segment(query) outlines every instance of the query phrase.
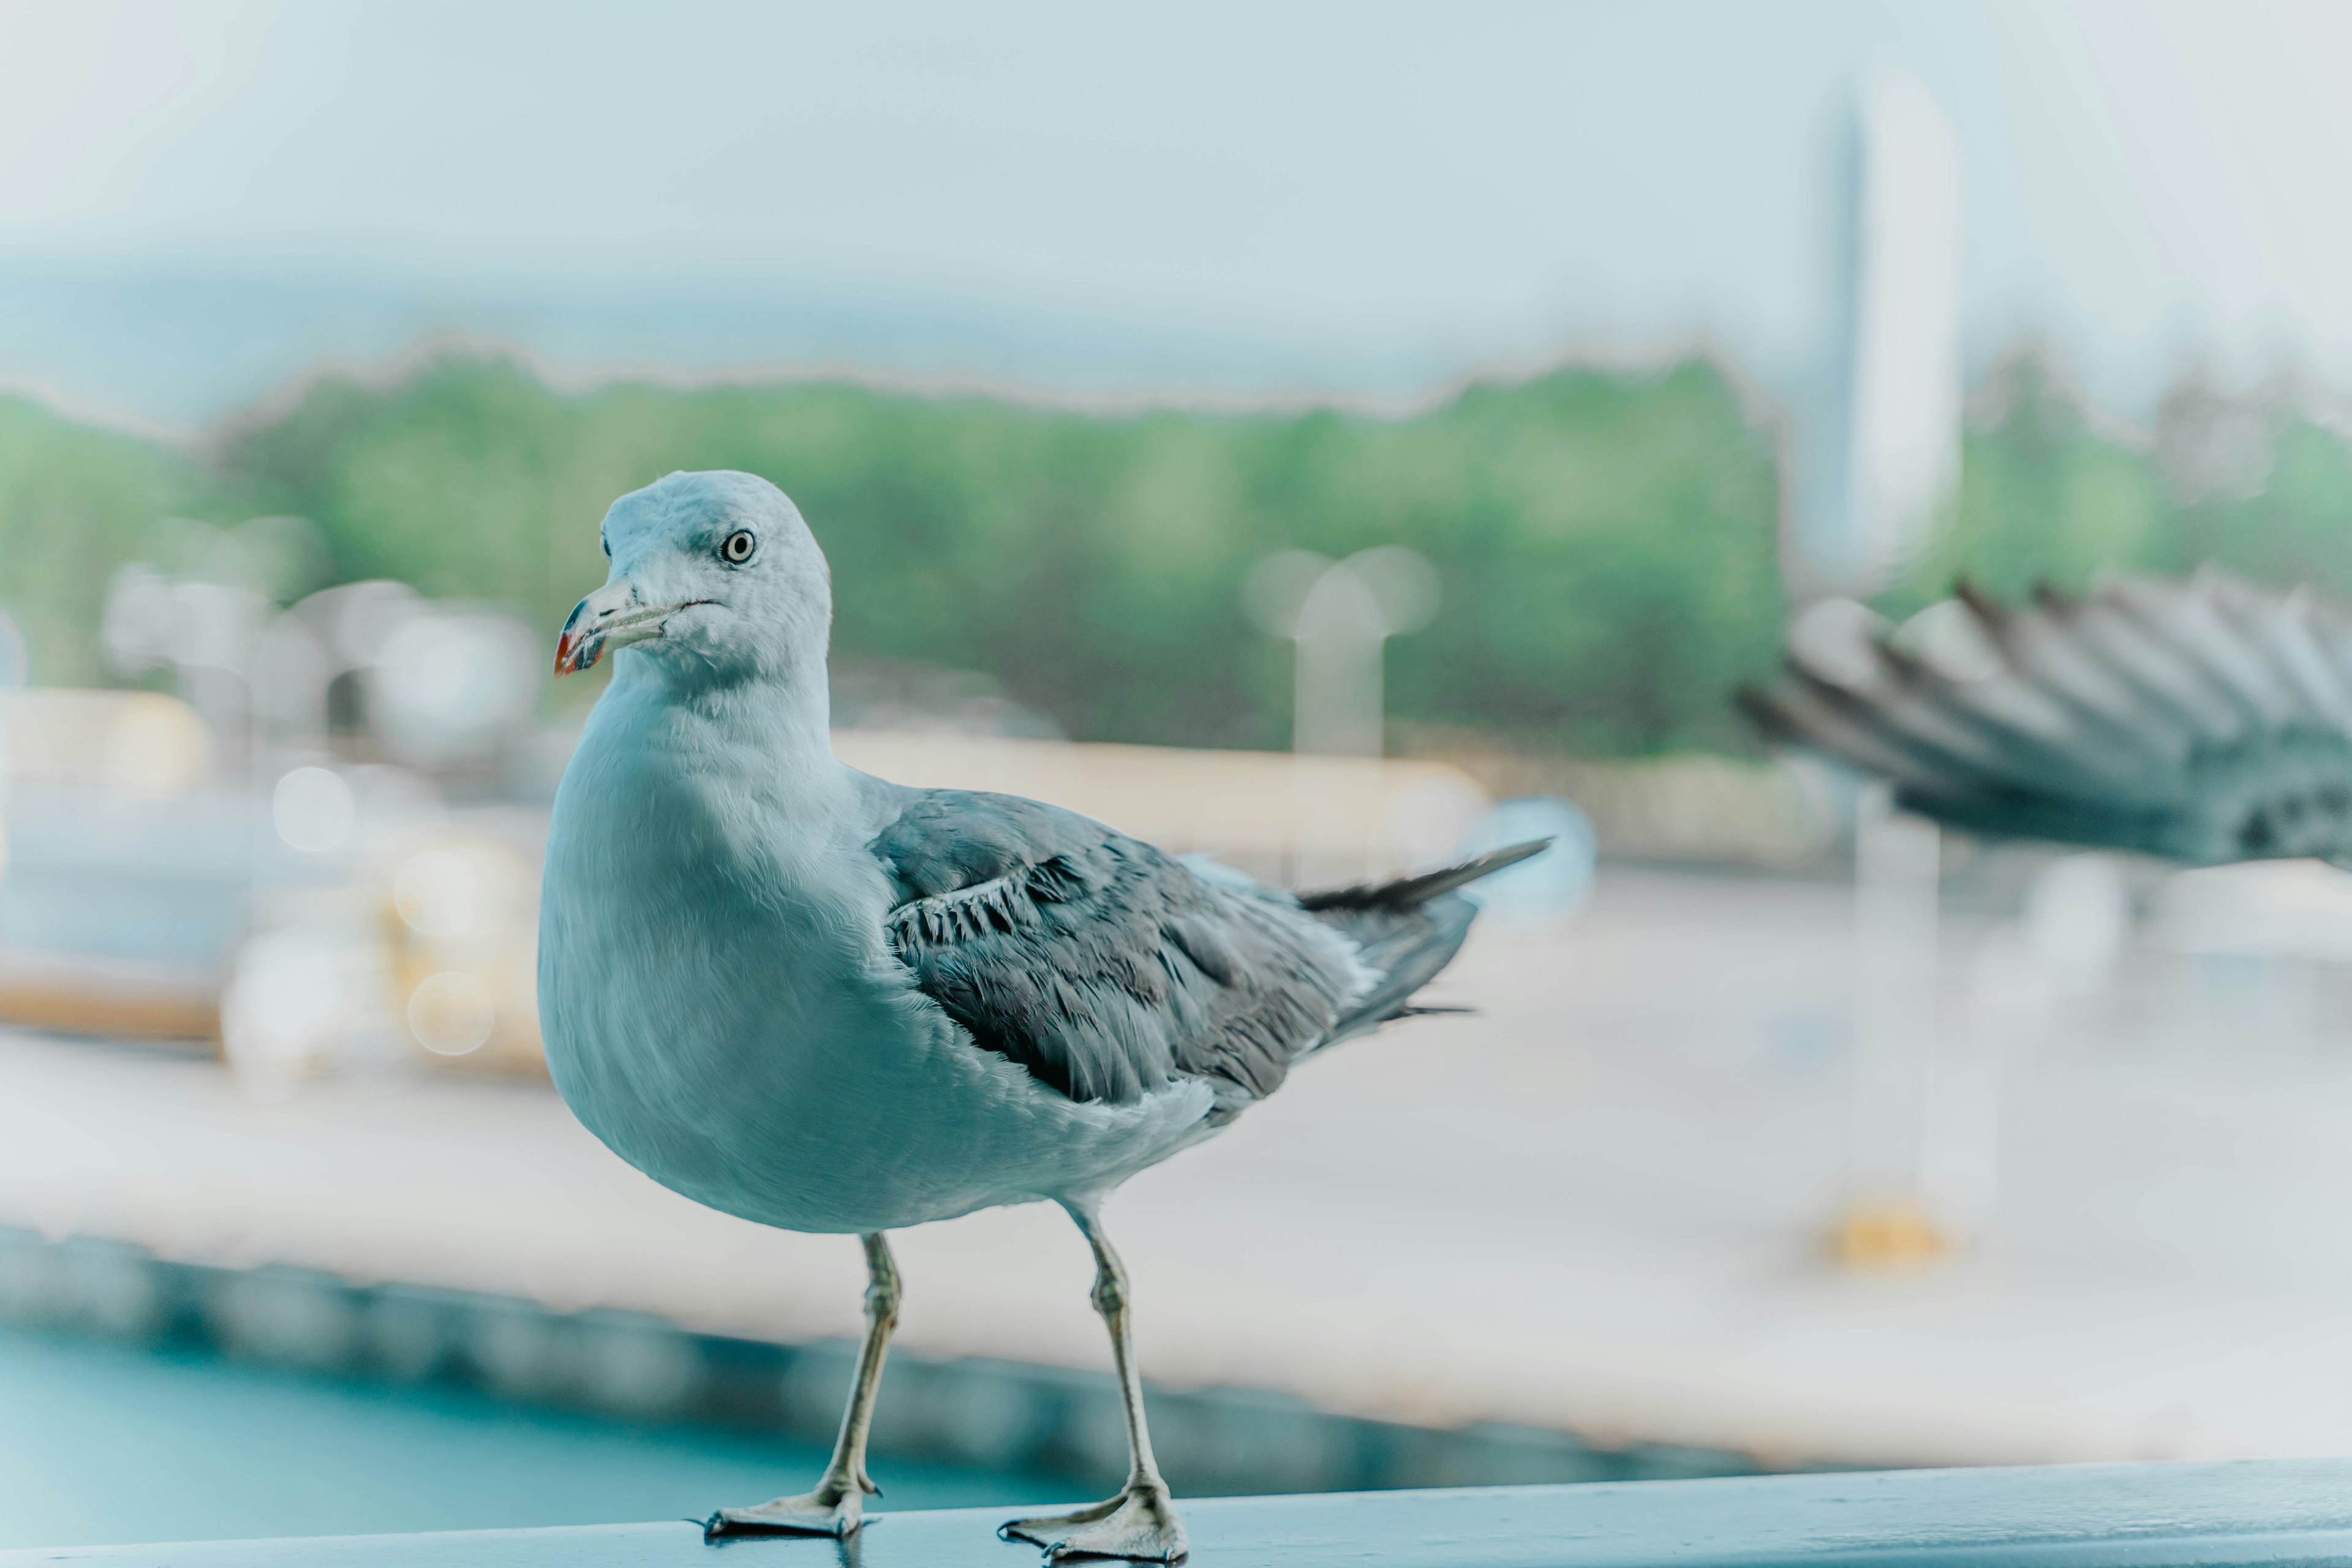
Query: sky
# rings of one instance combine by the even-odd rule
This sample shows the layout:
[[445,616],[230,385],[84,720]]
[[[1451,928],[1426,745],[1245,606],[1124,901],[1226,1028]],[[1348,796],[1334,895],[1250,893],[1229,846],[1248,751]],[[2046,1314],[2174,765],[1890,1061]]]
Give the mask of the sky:
[[1979,368],[2028,335],[2053,342],[2094,395],[2130,411],[2191,362],[2250,381],[2285,364],[2352,387],[2352,6],[2095,0],[1349,5],[583,4],[120,4],[103,0],[0,0],[0,379],[163,426],[219,417],[268,395],[310,361],[389,364],[424,333],[455,331],[518,342],[560,374],[751,372],[816,365],[1013,383],[1079,395],[1413,398],[1476,372],[1527,370],[1564,356],[1640,361],[1705,343],[1767,389],[1801,381],[1822,352],[1840,105],[1874,60],[1913,71],[1951,116],[1965,159],[1964,350]]

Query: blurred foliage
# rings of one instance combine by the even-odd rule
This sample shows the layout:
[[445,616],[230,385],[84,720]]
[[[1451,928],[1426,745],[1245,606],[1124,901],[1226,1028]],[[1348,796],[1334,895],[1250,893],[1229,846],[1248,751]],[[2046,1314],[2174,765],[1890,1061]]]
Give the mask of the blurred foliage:
[[[506,361],[452,356],[392,386],[322,379],[286,409],[226,434],[203,462],[137,438],[78,426],[21,401],[0,401],[0,596],[26,624],[44,682],[100,679],[95,626],[107,573],[151,544],[158,518],[297,514],[317,522],[335,580],[397,576],[432,595],[509,602],[550,633],[604,571],[595,525],[612,498],[675,468],[737,467],[773,478],[796,498],[835,566],[837,652],[844,658],[984,672],[1077,738],[1279,747],[1289,729],[1289,651],[1246,619],[1240,585],[1255,562],[1287,545],[1339,556],[1376,543],[1411,543],[1439,567],[1446,599],[1433,624],[1389,646],[1390,710],[1402,735],[1600,756],[1746,745],[1723,694],[1773,663],[1784,606],[1775,561],[1780,484],[1771,439],[1717,369],[1695,361],[1643,374],[1570,369],[1517,384],[1482,384],[1410,418],[1332,412],[1087,414],[971,396],[936,398],[830,382],[677,390],[633,384],[563,395]],[[2269,583],[2304,582],[2352,605],[2352,447],[2289,388],[2231,399],[2192,379],[2173,390],[2149,439],[2100,426],[2030,353],[2000,365],[1979,392],[1949,528],[1882,606],[1899,615],[1941,594],[1963,573],[2011,597],[2042,580],[2078,588],[2102,570],[2184,571],[2209,558]]]
[[2006,600],[2022,599],[2040,583],[2078,593],[2104,573],[2183,574],[2210,563],[2277,587],[2303,584],[2352,609],[2352,449],[2343,426],[2320,417],[2315,401],[2286,384],[2228,397],[2193,374],[2174,386],[2162,402],[2151,437],[2099,426],[2040,353],[2012,355],[1987,378],[1964,448],[1963,477],[1953,515],[1936,547],[1879,606],[1899,616],[1946,593],[1957,578],[1970,578]]
[[604,576],[595,525],[610,499],[675,468],[736,468],[776,479],[799,503],[835,565],[837,654],[982,670],[1077,738],[1278,747],[1288,736],[1289,653],[1247,621],[1240,586],[1254,563],[1284,545],[1339,556],[1376,543],[1409,542],[1437,563],[1447,599],[1434,625],[1389,648],[1391,710],[1400,720],[1451,721],[1592,752],[1637,752],[1734,740],[1719,694],[1769,662],[1781,609],[1774,559],[1777,484],[1769,445],[1718,373],[1696,362],[1642,376],[1570,370],[1516,386],[1478,386],[1427,414],[1400,420],[1336,413],[1089,415],[972,397],[930,398],[831,383],[678,391],[628,384],[566,397],[508,363],[451,358],[388,390],[321,382],[284,416],[240,433],[224,448],[225,476],[256,508],[308,515],[323,528],[340,576],[399,576],[432,594],[513,600],[551,632],[578,596]]
[[107,583],[117,565],[138,557],[163,521],[180,515],[211,518],[233,511],[216,481],[195,463],[165,447],[131,437],[74,424],[20,396],[0,396],[0,600],[16,618],[32,651],[34,678],[46,684],[99,684],[106,678],[97,634]]

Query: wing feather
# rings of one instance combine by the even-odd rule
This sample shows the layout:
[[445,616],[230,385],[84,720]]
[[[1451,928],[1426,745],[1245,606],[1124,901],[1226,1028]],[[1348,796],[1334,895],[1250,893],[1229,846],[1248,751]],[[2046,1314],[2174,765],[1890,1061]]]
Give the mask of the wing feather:
[[1773,692],[1743,691],[1742,705],[1768,731],[1889,779],[1905,805],[1970,831],[2138,850],[2200,863],[2301,855],[2352,861],[2352,624],[2300,595],[2280,597],[2210,572],[2185,584],[2137,580],[2112,583],[2083,601],[2044,590],[2026,607],[2004,606],[1966,584],[1956,595],[2001,659],[1993,674],[1965,679],[1881,642],[1862,679],[1836,680],[1791,662],[1789,677]]

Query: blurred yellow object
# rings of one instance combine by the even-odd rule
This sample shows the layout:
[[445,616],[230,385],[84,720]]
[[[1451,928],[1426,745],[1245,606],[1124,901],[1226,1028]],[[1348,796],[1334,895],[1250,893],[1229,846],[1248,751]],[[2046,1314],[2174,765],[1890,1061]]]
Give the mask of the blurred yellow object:
[[215,985],[207,976],[104,958],[0,949],[0,1018],[13,1025],[68,1034],[155,1041],[211,1041],[219,1036],[219,1009]]
[[397,1008],[410,1040],[431,1062],[499,1073],[541,1076],[545,1072],[536,1016],[537,869],[519,849],[492,837],[464,837],[415,847],[402,858],[391,879],[390,899],[382,927],[391,959]]
[[1851,1268],[1879,1271],[1909,1271],[1926,1268],[1958,1251],[1956,1240],[1916,1199],[1901,1198],[1857,1203],[1847,1211],[1832,1237],[1833,1250],[1840,1262]]
[[1,696],[8,740],[7,759],[12,777],[22,784],[101,791],[131,798],[167,799],[188,795],[213,773],[214,748],[209,730],[193,708],[173,697],[152,692],[34,687]]

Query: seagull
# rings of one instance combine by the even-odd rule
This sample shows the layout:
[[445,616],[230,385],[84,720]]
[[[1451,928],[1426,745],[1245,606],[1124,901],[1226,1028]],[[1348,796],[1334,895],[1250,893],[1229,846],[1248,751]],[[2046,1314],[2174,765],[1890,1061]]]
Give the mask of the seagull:
[[1051,1200],[1067,1212],[1093,1250],[1092,1305],[1108,1327],[1124,1407],[1129,1474],[1113,1498],[1070,1513],[1011,1521],[999,1533],[1069,1555],[1174,1562],[1186,1553],[1185,1530],[1151,1452],[1132,1339],[1129,1282],[1101,1222],[1104,1197],[1130,1176],[1218,1133],[1310,1055],[1401,1017],[1464,942],[1475,907],[1458,889],[1545,847],[1525,844],[1415,877],[1300,897],[1171,855],[1067,809],[1004,795],[898,786],[842,764],[828,734],[829,566],[795,505],[764,478],[719,471],[674,474],[613,502],[601,529],[609,578],[571,612],[554,658],[559,678],[617,657],[557,792],[545,864],[537,984],[552,1081],[581,1121],[622,1159],[693,1201],[772,1227],[860,1237],[868,1272],[863,1345],[837,1443],[814,1491],[711,1514],[709,1538],[767,1531],[848,1537],[863,1520],[868,1427],[902,1293],[887,1232],[1005,1205]]
[[2043,587],[2026,606],[2008,606],[1964,582],[1954,595],[1969,648],[1939,661],[1880,636],[1811,655],[1791,652],[1787,678],[1774,691],[1742,690],[1738,700],[1768,735],[1828,754],[1892,783],[1897,805],[1979,836],[2053,841],[2202,865],[2308,856],[2352,867],[2352,620],[2300,591],[2282,596],[2208,568],[2188,582],[2121,578],[2080,599]]

